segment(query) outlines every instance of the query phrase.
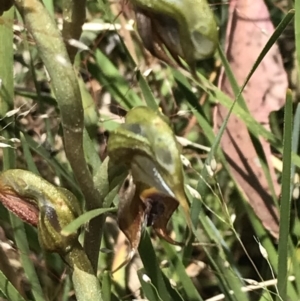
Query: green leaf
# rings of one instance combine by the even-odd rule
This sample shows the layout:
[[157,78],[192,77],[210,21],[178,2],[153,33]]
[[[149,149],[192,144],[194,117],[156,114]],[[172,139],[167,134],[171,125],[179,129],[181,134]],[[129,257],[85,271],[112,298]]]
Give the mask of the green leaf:
[[119,71],[113,64],[100,50],[96,50],[95,55],[96,64],[89,64],[88,66],[89,70],[94,77],[105,87],[122,107],[128,110],[135,106],[142,105],[143,101],[134,92],[128,84],[126,80],[120,75]]
[[175,251],[174,247],[167,243],[163,241],[161,241],[163,247],[166,252],[168,260],[173,267],[174,271],[178,278],[180,282],[180,285],[185,294],[186,300],[200,301],[204,301],[203,300],[196,289],[192,281],[188,275],[186,273],[185,268]]
[[103,208],[99,209],[95,209],[84,213],[70,223],[62,229],[61,233],[66,236],[77,231],[80,227],[91,220],[97,216],[110,212],[116,212],[116,208]]
[[295,9],[295,26],[294,24],[295,32],[295,36],[296,54],[298,64],[296,65],[298,70],[298,79],[299,81],[300,61],[300,3],[299,1],[295,1],[294,3]]
[[157,290],[153,284],[151,282],[150,277],[148,282],[148,277],[146,273],[145,269],[141,269],[137,271],[138,275],[141,285],[143,292],[147,298],[148,300],[155,301],[163,301],[159,295],[158,291]]
[[156,289],[157,290],[157,294],[161,300],[166,301],[182,301],[182,298],[178,294],[171,286],[169,282],[167,277],[165,277],[160,269],[158,264],[156,255],[154,250],[148,233],[145,230],[142,236],[141,241],[139,247],[139,251],[146,273],[146,275],[150,278],[151,282]]
[[31,285],[31,290],[34,297],[36,301],[41,301],[46,300],[38,278],[34,265],[29,256],[30,252],[28,242],[25,231],[23,222],[22,222],[15,216],[11,214],[11,222],[14,232],[14,236],[16,243],[18,249],[20,253],[22,266],[24,269],[26,276],[28,280]]
[[158,110],[158,105],[152,92],[147,82],[144,77],[141,73],[139,69],[137,72],[137,76],[139,83],[141,89],[145,99],[147,106],[153,110]]
[[111,301],[112,288],[111,287],[111,274],[106,271],[105,270],[102,276],[102,299],[106,301]]
[[20,294],[16,289],[6,277],[2,272],[0,269],[0,291],[4,294],[7,299],[7,300],[14,301],[26,301]]
[[287,91],[285,110],[284,121],[283,154],[282,188],[281,198],[280,213],[280,231],[279,235],[278,256],[278,291],[279,295],[276,300],[287,300],[287,295],[288,257],[288,242],[289,238],[290,218],[291,187],[291,162],[292,140],[292,125],[293,121],[292,106],[292,95],[290,90]]

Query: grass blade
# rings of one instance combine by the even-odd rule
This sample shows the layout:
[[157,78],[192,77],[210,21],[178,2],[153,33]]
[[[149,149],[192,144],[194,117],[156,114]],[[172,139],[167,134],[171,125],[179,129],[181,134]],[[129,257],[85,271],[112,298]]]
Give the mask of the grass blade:
[[140,71],[137,72],[137,76],[139,83],[140,87],[144,96],[147,106],[154,110],[156,110],[158,109],[158,105],[152,92],[148,84],[143,75]]
[[141,242],[139,246],[139,251],[145,270],[147,274],[146,275],[150,278],[151,282],[157,290],[158,296],[164,301],[182,301],[182,299],[174,289],[173,289],[168,281],[161,271],[158,264],[156,255],[154,250],[148,233],[145,230],[142,236]]
[[[292,138],[292,151],[296,154],[299,146],[300,130],[300,104],[298,103],[295,114],[294,118],[294,122]],[[293,179],[295,174],[295,164],[292,164],[291,178]],[[292,184],[293,186],[293,181]]]
[[295,38],[296,52],[296,56],[298,64],[297,63],[298,74],[298,78],[299,80],[300,64],[300,1],[296,0],[295,2],[294,0],[295,12],[295,26],[294,24],[295,32]]
[[283,161],[282,184],[282,191],[280,211],[280,232],[278,250],[278,291],[279,295],[276,300],[288,300],[287,296],[288,266],[287,268],[288,260],[288,242],[289,236],[290,214],[291,186],[291,162],[292,140],[292,122],[293,118],[292,113],[292,95],[290,90],[287,91],[284,119],[284,127],[283,146],[284,152]]
[[116,210],[116,208],[102,208],[98,209],[95,209],[84,213],[74,220],[68,225],[61,230],[62,234],[67,236],[68,235],[75,232],[83,225],[88,222],[95,217],[105,213],[111,212],[115,212]]
[[4,294],[7,299],[7,300],[16,301],[25,301],[25,300],[19,293],[13,285],[8,280],[4,274],[0,271],[0,291]]
[[27,278],[31,285],[31,290],[35,300],[40,301],[46,300],[37,275],[33,264],[30,258],[30,252],[28,242],[25,231],[23,222],[22,222],[15,216],[11,215],[11,222],[14,232],[14,236],[18,250],[19,250],[20,254],[21,261]]
[[192,281],[187,275],[185,269],[185,268],[182,263],[175,251],[173,246],[172,246],[164,241],[162,241],[162,244],[167,254],[168,260],[171,264],[173,267],[175,273],[180,281],[180,283],[187,299],[185,300],[194,301],[201,301],[203,300],[197,291]]
[[102,296],[103,300],[107,301],[111,301],[111,275],[106,270],[103,275],[102,282]]
[[158,292],[153,284],[148,279],[146,275],[145,269],[140,269],[138,272],[138,276],[144,293],[148,300],[158,301],[162,301],[161,297],[159,296]]

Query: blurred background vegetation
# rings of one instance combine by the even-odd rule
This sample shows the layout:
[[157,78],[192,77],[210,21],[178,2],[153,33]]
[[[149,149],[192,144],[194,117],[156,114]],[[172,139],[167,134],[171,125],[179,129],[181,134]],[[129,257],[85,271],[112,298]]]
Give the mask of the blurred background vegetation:
[[[102,162],[106,157],[106,146],[109,132],[122,123],[128,110],[139,105],[149,105],[153,101],[169,119],[175,134],[181,138],[186,190],[191,204],[191,214],[195,229],[194,244],[185,247],[173,246],[161,240],[149,230],[150,236],[143,237],[139,252],[128,265],[112,275],[108,272],[123,261],[129,251],[125,236],[119,231],[114,213],[108,215],[103,229],[97,274],[102,284],[103,300],[196,300],[300,300],[300,287],[298,238],[300,234],[299,209],[299,171],[300,161],[298,144],[300,121],[298,68],[300,56],[300,47],[297,47],[300,26],[296,26],[297,19],[284,23],[288,11],[294,8],[299,15],[300,2],[265,0],[271,23],[277,28],[269,44],[262,44],[258,54],[266,55],[274,44],[278,44],[287,84],[279,83],[280,89],[275,91],[284,101],[273,108],[264,111],[269,121],[269,130],[253,111],[244,109],[237,82],[241,87],[250,70],[241,78],[236,73],[230,57],[225,58],[219,50],[212,58],[197,63],[201,81],[199,85],[186,70],[173,68],[153,57],[143,46],[134,26],[134,14],[130,1],[86,1],[86,14],[80,39],[73,40],[74,64],[84,111],[84,125],[91,140],[83,140],[86,148],[94,147]],[[0,43],[9,43],[12,33],[13,44],[1,48],[0,66],[2,81],[6,62],[13,67],[13,101],[6,109],[1,102],[1,169],[14,166],[36,172],[51,183],[67,188],[75,194],[83,205],[84,199],[66,156],[61,119],[61,108],[57,104],[54,85],[44,65],[33,37],[18,12],[12,9],[0,17]],[[25,232],[18,232],[7,210],[0,204],[0,269],[26,300],[76,300],[66,265],[57,254],[45,253],[39,246],[36,230],[24,223]],[[232,112],[247,128],[240,136],[251,134],[251,140],[237,142],[255,150],[260,170],[248,177],[250,182],[265,182],[267,186],[261,188],[270,196],[252,198],[231,168],[230,154],[226,153],[226,145],[218,144],[222,134],[218,134],[225,118],[218,123],[214,111],[219,103],[229,109],[236,95],[237,103]],[[228,1],[209,1],[218,23],[221,48],[232,47],[225,32],[232,16]],[[186,222],[181,212],[175,212],[170,225],[170,234],[178,241],[184,241]],[[60,30],[62,29],[64,1],[42,0]],[[269,198],[278,217],[279,203],[284,201],[286,218],[283,225],[267,217],[269,208],[264,201]],[[118,189],[121,181],[117,179],[107,192],[114,207],[118,205]],[[228,92],[220,82],[223,67],[234,92]],[[265,34],[258,21],[240,13],[248,23],[258,28],[261,35]],[[263,98],[252,104],[246,99],[247,106],[265,110]],[[277,285],[277,277],[282,277],[280,283],[287,283],[287,293]],[[39,28],[46,41],[49,34],[46,28]],[[294,124],[284,132],[284,119]],[[260,58],[253,66],[255,71],[263,64]],[[267,81],[266,71],[260,75],[259,82]],[[17,298],[8,298],[3,293],[0,300],[22,300]],[[286,114],[284,107],[287,87],[291,89],[287,96]],[[249,8],[256,4],[254,0],[244,5]],[[270,150],[265,157],[262,151],[266,146]],[[95,161],[87,156],[86,160],[92,165]],[[262,180],[258,175],[263,174],[267,180]],[[286,195],[285,200],[279,200],[281,195]],[[0,281],[0,292],[5,285]],[[13,157],[7,155],[13,149]],[[282,191],[284,179],[286,191]],[[290,143],[294,154],[289,151]],[[233,71],[230,77],[230,64]],[[252,51],[250,47],[244,51]]]

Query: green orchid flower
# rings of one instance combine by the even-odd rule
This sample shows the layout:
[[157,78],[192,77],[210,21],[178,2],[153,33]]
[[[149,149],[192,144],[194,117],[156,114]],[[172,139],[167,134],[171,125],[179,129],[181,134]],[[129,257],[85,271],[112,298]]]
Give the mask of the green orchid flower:
[[135,252],[139,244],[142,228],[145,226],[152,226],[156,233],[170,243],[183,245],[170,238],[167,232],[167,225],[172,215],[180,204],[184,212],[189,230],[191,229],[190,208],[184,190],[183,170],[180,155],[180,150],[175,136],[172,130],[163,115],[148,108],[140,106],[135,108],[128,112],[125,118],[125,123],[115,130],[110,133],[107,148],[108,154],[112,162],[116,164],[126,164],[131,177],[126,179],[120,191],[120,202],[118,210],[118,221],[120,229],[124,232],[131,244],[132,250],[131,255]]
[[17,169],[11,169],[0,174],[0,200],[4,206],[15,214],[24,221],[38,228],[38,235],[41,246],[47,251],[52,252],[56,252],[62,255],[70,251],[73,245],[78,242],[78,233],[73,233],[65,237],[61,233],[62,228],[69,224],[73,220],[80,215],[81,211],[78,201],[71,192],[64,188],[56,187],[40,177],[28,171]]
[[100,283],[84,250],[78,240],[79,232],[63,235],[61,230],[81,214],[81,209],[77,199],[71,192],[64,188],[56,187],[40,177],[28,171],[19,169],[12,169],[0,173],[0,202],[9,210],[25,222],[37,227],[38,231],[38,238],[41,246],[45,251],[58,253],[71,270],[72,278],[76,296],[78,301],[93,300],[102,300],[101,293]]
[[137,26],[140,35],[146,48],[155,56],[172,65],[172,61],[167,56],[164,46],[169,52],[177,63],[181,65],[179,57],[183,58],[192,69],[194,69],[196,61],[208,58],[212,56],[217,48],[218,40],[218,31],[214,15],[208,4],[207,0],[162,0],[158,1],[148,0],[131,0],[136,12]]

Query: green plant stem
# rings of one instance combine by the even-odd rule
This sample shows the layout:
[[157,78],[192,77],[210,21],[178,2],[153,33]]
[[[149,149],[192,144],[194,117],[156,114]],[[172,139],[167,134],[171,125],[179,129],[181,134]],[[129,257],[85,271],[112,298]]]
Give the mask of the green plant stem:
[[69,39],[75,40],[79,40],[80,36],[82,32],[82,26],[85,20],[85,7],[86,1],[84,0],[76,1],[78,0],[62,0],[63,20],[63,24],[62,35],[65,42],[66,48],[70,58],[71,62],[73,63],[77,52],[77,48],[69,44]]
[[78,242],[72,249],[64,258],[65,260],[72,269],[73,270],[72,275],[72,279],[74,286],[77,300],[80,301],[92,300],[95,301],[102,300],[102,297],[100,285],[98,278],[94,274],[93,268],[84,250]]
[[[66,154],[72,168],[77,181],[86,200],[86,209],[89,210],[98,208],[102,206],[102,201],[99,193],[94,186],[92,177],[85,160],[83,146],[83,110],[80,92],[76,76],[69,58],[61,35],[54,22],[42,4],[37,0],[16,0],[15,4],[25,22],[28,29],[35,39],[38,50],[51,78],[55,94],[61,114],[61,120],[64,136],[64,143]],[[95,272],[97,269],[98,258],[104,217],[100,216],[91,221],[89,225],[89,231],[85,234],[86,245],[85,249]]]

